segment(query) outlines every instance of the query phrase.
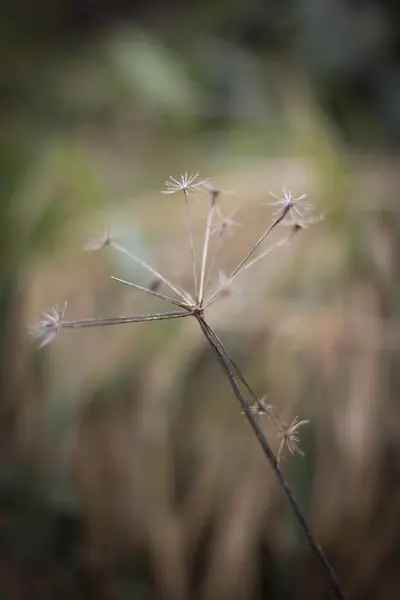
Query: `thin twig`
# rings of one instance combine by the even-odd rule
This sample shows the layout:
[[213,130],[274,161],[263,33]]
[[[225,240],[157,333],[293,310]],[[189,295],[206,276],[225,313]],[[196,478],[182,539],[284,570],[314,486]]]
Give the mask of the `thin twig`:
[[277,478],[280,485],[284,491],[287,497],[295,515],[309,542],[312,549],[323,566],[328,576],[331,586],[336,598],[340,600],[344,600],[345,596],[335,572],[327,558],[323,549],[316,540],[306,519],[302,512],[292,491],[280,467],[272,449],[270,446],[240,389],[228,362],[215,341],[214,337],[210,333],[210,329],[203,316],[197,315],[196,317],[203,332],[209,344],[217,356],[219,362],[228,379],[229,383],[245,414],[253,431]]
[[100,318],[96,318],[73,321],[61,321],[61,328],[86,328],[102,326],[107,326],[133,323],[165,320],[172,319],[183,318],[191,315],[191,313],[186,311],[184,312],[177,312],[159,313],[139,316],[131,317]]
[[113,276],[110,278],[130,287],[132,287],[140,291],[142,291],[148,294],[158,298],[169,302],[183,309],[190,308],[186,303],[183,303],[168,296],[151,289],[132,282],[129,282],[117,277]]
[[193,298],[191,298],[190,294],[185,291],[180,290],[179,287],[174,284],[168,279],[146,262],[117,243],[113,241],[110,241],[110,246],[129,257],[146,269],[163,282],[173,291],[186,303],[193,304]]
[[[206,321],[204,321],[204,326],[207,327],[210,334],[214,340],[222,355],[223,354],[226,361],[235,373],[237,377],[246,388],[252,398],[255,405],[262,410],[265,409],[262,401],[262,397],[258,396],[248,382],[231,356],[219,337]],[[271,412],[267,414],[269,419],[277,430],[281,431],[278,418]],[[278,463],[279,465],[279,458]]]
[[220,252],[222,245],[223,237],[219,236],[210,261],[209,261],[207,277],[204,284],[204,294],[206,293],[208,288],[211,277],[215,264]]
[[215,344],[218,348],[222,355],[224,353],[225,360],[229,363],[236,375],[249,392],[255,402],[259,402],[259,398],[244,377],[235,362],[230,356],[226,348],[220,339],[214,331],[208,324],[204,319],[203,324],[212,338]]
[[[206,280],[204,286],[204,294],[206,293],[210,280],[213,270],[215,264],[221,250],[224,237],[223,233],[218,234],[218,240],[211,259],[208,266],[208,271]],[[236,226],[241,224],[240,223],[236,223],[232,221],[232,217],[238,212],[239,208],[238,206],[225,220],[232,223]],[[221,219],[224,218],[219,210],[217,204],[217,211],[219,214]]]
[[186,213],[189,241],[192,265],[195,291],[195,296],[198,300],[198,286],[197,271],[195,254],[194,245],[191,214],[188,197],[188,193],[186,189],[183,189],[185,199]]
[[[254,253],[273,229],[284,219],[290,207],[285,207],[279,215],[262,235],[259,239],[231,273],[228,278],[224,285],[228,285],[233,279],[236,275],[244,266],[249,259]],[[217,289],[208,300],[206,306],[210,306],[219,294],[223,286],[219,286]]]
[[209,245],[210,236],[212,225],[213,217],[215,209],[216,201],[216,195],[213,193],[211,193],[210,207],[208,212],[204,240],[202,260],[200,276],[200,282],[198,300],[199,305],[201,306],[203,300],[204,294],[204,282],[207,260]]
[[[224,287],[233,283],[240,276],[247,270],[252,267],[267,256],[273,251],[287,243],[289,240],[288,236],[279,240],[274,244],[260,254],[254,258],[249,262],[243,265],[235,274],[228,277],[224,283]],[[218,294],[213,294],[211,298],[204,303],[204,309],[208,308],[211,305],[217,300],[219,295],[223,289],[221,285],[218,290]]]
[[232,282],[242,273],[246,270],[250,268],[270,254],[271,252],[289,242],[289,237],[285,237],[280,239],[274,244],[246,264],[243,265],[240,270],[236,272],[236,274],[231,277],[230,281]]

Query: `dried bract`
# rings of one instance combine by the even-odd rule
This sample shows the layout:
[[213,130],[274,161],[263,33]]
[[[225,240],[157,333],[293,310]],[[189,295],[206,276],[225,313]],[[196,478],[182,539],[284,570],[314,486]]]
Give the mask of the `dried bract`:
[[[266,403],[266,397],[265,395],[260,398],[256,398],[256,400],[249,406],[251,413],[257,416],[261,416],[266,415],[270,418],[274,416],[275,410],[274,406]],[[242,415],[245,414],[242,410]]]
[[304,456],[303,451],[299,448],[298,444],[300,441],[299,433],[298,432],[300,427],[309,423],[308,419],[300,421],[297,415],[293,420],[289,427],[285,424],[280,426],[280,430],[277,435],[277,436],[281,441],[279,448],[277,458],[279,464],[285,447],[285,445],[293,456],[296,452],[302,456]]
[[44,318],[37,324],[29,327],[29,331],[32,336],[41,340],[39,347],[40,348],[50,343],[58,334],[62,327],[62,323],[67,307],[67,303],[66,303],[61,311],[57,306],[52,307],[49,312],[44,312],[43,315]]
[[167,180],[165,182],[167,189],[161,192],[163,194],[171,194],[176,193],[182,191],[186,194],[193,190],[198,191],[204,190],[208,184],[207,180],[197,180],[199,176],[199,173],[192,174],[188,175],[185,171],[185,175],[181,175],[180,179],[176,179],[172,176]]
[[293,225],[300,220],[304,219],[304,211],[310,211],[314,210],[314,206],[301,202],[307,197],[307,193],[297,197],[293,197],[291,190],[287,190],[283,187],[283,197],[279,197],[271,192],[268,193],[276,199],[276,201],[264,204],[265,206],[272,207],[279,207],[273,214],[282,217],[282,222],[287,224],[288,223]]

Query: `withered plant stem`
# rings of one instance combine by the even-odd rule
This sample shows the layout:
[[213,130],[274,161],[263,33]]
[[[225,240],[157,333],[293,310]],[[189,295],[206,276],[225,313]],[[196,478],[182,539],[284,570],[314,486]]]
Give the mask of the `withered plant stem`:
[[138,316],[107,318],[98,318],[70,321],[61,321],[61,329],[75,328],[73,329],[81,328],[85,328],[109,326],[134,323],[156,321],[176,319],[183,318],[191,315],[188,311],[176,312],[160,313]]
[[192,220],[189,202],[188,197],[188,193],[186,189],[183,190],[185,201],[186,216],[187,222],[187,227],[189,239],[190,252],[193,272],[194,288],[195,288],[194,293],[197,302],[198,299],[198,284],[197,269],[193,235]]
[[[285,207],[281,213],[261,236],[258,240],[231,273],[228,278],[226,284],[229,284],[243,268],[247,262],[253,255],[266,238],[277,225],[282,222],[289,210],[289,207]],[[219,294],[222,288],[221,289],[221,285],[212,295],[207,301],[204,308],[206,308],[212,304],[215,300]]]
[[204,296],[205,288],[205,279],[207,260],[213,217],[215,209],[216,197],[214,194],[211,194],[211,199],[209,211],[208,211],[203,248],[202,262],[201,266],[200,279],[200,284],[198,297],[198,301],[199,305],[202,305]]
[[312,532],[307,520],[302,511],[286,478],[278,463],[277,459],[248,403],[242,393],[236,379],[237,378],[254,394],[237,367],[218,340],[212,329],[205,320],[203,315],[195,315],[200,326],[210,346],[216,355],[218,360],[241,407],[268,461],[278,480],[279,484],[284,491],[299,524],[306,536],[312,549],[324,568],[329,580],[333,593],[338,600],[345,600],[345,595],[337,576],[324,551]]
[[113,241],[111,241],[109,245],[116,250],[123,254],[124,254],[139,264],[155,276],[157,280],[159,280],[163,282],[182,299],[185,303],[189,303],[194,302],[190,295],[180,289],[167,278],[162,275],[159,271],[155,269],[145,261],[134,254],[119,244]]

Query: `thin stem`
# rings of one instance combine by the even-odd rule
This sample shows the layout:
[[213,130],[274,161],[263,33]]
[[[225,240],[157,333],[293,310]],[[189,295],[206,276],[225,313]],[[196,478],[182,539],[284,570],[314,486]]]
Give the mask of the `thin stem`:
[[236,273],[236,275],[231,279],[236,279],[238,275],[242,273],[253,266],[268,255],[274,250],[288,242],[289,238],[287,237],[281,239],[252,260],[248,263],[243,266],[240,271]]
[[207,277],[204,286],[204,293],[206,293],[209,284],[213,269],[217,259],[222,246],[222,241],[223,239],[221,235],[220,237],[219,235],[217,244],[215,248],[210,262],[209,261]]
[[179,307],[185,309],[190,307],[188,305],[156,291],[132,282],[127,281],[114,276],[110,278],[130,287],[132,287],[140,291],[142,291],[148,294],[158,298],[169,302]]
[[232,272],[223,286],[219,286],[208,301],[206,306],[209,306],[219,294],[221,292],[222,288],[229,284],[236,275],[243,267],[248,260],[254,253],[262,243],[270,232],[283,220],[287,213],[290,207],[285,207],[280,214],[273,222],[254,245],[251,249],[240,262]]
[[253,390],[240,371],[237,365],[234,361],[230,356],[226,348],[220,339],[214,331],[208,324],[204,319],[203,324],[205,328],[207,328],[209,334],[212,338],[215,344],[223,355],[225,359],[230,365],[235,374],[246,388],[252,397],[255,402],[259,402],[259,398]]
[[132,323],[154,321],[166,320],[179,318],[183,318],[192,314],[186,311],[184,312],[175,312],[161,313],[146,315],[131,317],[100,318],[96,318],[74,321],[61,321],[61,328],[86,328],[103,326],[107,326]]
[[[226,361],[231,367],[237,377],[246,388],[247,389],[255,404],[259,406],[262,410],[264,408],[262,402],[261,398],[256,394],[250,385],[247,381],[237,365],[230,355],[228,351],[214,330],[210,327],[206,321],[204,321],[204,326],[207,327],[210,334],[213,338],[221,353],[223,354]],[[268,418],[272,423],[277,430],[281,431],[278,418],[272,413],[268,414]],[[279,457],[278,462],[279,464]]]
[[110,246],[129,257],[146,269],[163,282],[173,291],[186,303],[193,304],[194,302],[190,295],[185,291],[181,290],[168,279],[146,262],[127,250],[122,246],[118,244],[111,240]]
[[[233,283],[243,272],[252,267],[261,260],[263,259],[273,251],[288,242],[288,237],[283,238],[276,243],[256,257],[248,263],[243,265],[235,274],[230,276],[226,282],[225,281],[224,287],[229,284]],[[204,308],[207,308],[217,300],[219,293],[224,289],[220,287],[216,294],[213,294],[211,298],[206,302]]]
[[201,267],[200,280],[198,303],[201,307],[204,295],[204,282],[207,260],[209,245],[210,236],[212,225],[213,217],[215,209],[216,201],[216,197],[213,192],[211,195],[210,207],[208,213],[205,232],[202,261]]
[[245,414],[253,431],[277,478],[279,483],[286,495],[295,515],[309,542],[312,549],[323,566],[328,576],[335,597],[340,600],[344,600],[345,596],[335,572],[325,554],[323,549],[316,540],[306,519],[301,510],[285,476],[280,468],[276,457],[251,410],[238,385],[234,375],[224,355],[216,343],[214,338],[210,333],[210,328],[206,323],[202,316],[196,316],[199,324],[209,344],[216,354],[219,362],[228,379],[229,383]]
[[195,294],[196,300],[198,300],[198,284],[196,262],[193,235],[191,214],[188,197],[188,193],[186,189],[183,189],[185,199],[186,211],[187,224],[189,239],[191,258],[193,273],[194,280]]
[[[222,242],[225,235],[220,233],[218,236],[218,241],[213,253],[211,260],[208,266],[208,271],[206,280],[204,286],[204,294],[206,293],[212,273],[214,266],[219,255],[219,253],[222,247]],[[238,212],[239,208],[238,206],[230,215],[228,218],[228,220],[232,219],[234,215]],[[217,211],[222,219],[223,217],[217,206]]]

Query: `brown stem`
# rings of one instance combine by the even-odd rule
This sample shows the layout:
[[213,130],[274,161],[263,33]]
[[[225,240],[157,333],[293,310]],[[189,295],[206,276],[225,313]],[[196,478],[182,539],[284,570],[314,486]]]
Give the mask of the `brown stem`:
[[213,335],[212,330],[202,315],[196,315],[199,324],[210,346],[214,351],[222,368],[228,379],[229,383],[245,414],[254,433],[276,476],[281,487],[285,493],[291,506],[297,520],[304,532],[309,542],[312,549],[321,563],[326,572],[332,588],[333,593],[338,600],[344,600],[345,596],[344,592],[333,568],[327,558],[323,549],[315,538],[307,521],[301,510],[288,482],[280,467],[272,449],[270,446],[240,389],[236,380],[235,371],[237,371],[237,367],[232,371],[230,360],[221,349]]
[[154,321],[167,320],[187,317],[192,315],[190,312],[169,312],[167,313],[158,313],[154,314],[131,317],[101,318],[97,318],[72,321],[61,321],[60,325],[62,329],[71,328],[86,328],[104,326],[108,326],[133,323]]

